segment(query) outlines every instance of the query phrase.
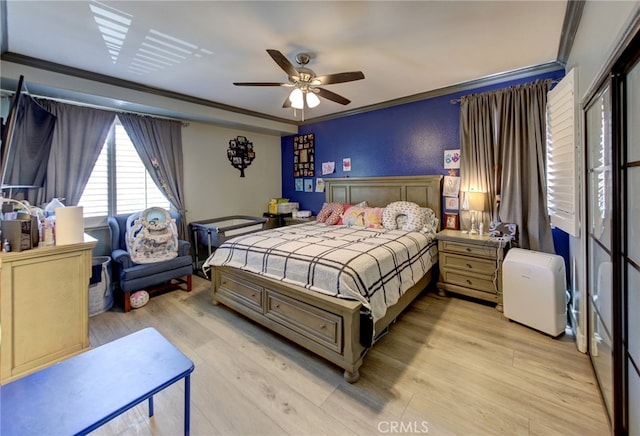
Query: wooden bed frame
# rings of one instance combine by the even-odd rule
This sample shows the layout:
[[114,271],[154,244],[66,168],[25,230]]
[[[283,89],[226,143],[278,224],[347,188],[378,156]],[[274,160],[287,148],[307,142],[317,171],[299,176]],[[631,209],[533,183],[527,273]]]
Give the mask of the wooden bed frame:
[[[212,267],[212,304],[221,303],[291,340],[344,369],[344,378],[352,384],[359,379],[359,371],[367,348],[360,343],[360,313],[361,303],[329,296],[248,272],[228,267]],[[335,178],[325,179],[325,201],[353,204],[366,200],[370,206],[383,207],[392,202],[403,200],[415,202],[421,206],[431,208],[441,220],[441,191],[443,175],[429,176],[413,176],[358,178]],[[389,307],[385,316],[376,322],[374,330],[378,333],[384,331],[403,310],[422,292],[432,279],[432,271],[438,271],[435,265],[420,281],[406,292],[394,306]]]

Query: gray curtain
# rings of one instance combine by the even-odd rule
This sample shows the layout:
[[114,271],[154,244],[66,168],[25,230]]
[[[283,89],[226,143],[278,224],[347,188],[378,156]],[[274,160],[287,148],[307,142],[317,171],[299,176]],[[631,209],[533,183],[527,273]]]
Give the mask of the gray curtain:
[[68,206],[76,206],[79,201],[114,121],[116,113],[97,109],[67,104],[49,100],[37,99],[38,103],[57,117],[45,181],[43,188],[27,194],[27,199],[34,204],[46,204],[54,198],[65,198],[64,204]]
[[[500,194],[500,173],[499,154],[496,127],[496,117],[492,101],[495,97],[491,94],[485,94],[466,96],[461,98],[461,115],[460,119],[461,141],[461,159],[460,166],[461,182],[460,186],[462,203],[465,204],[465,192],[473,191],[486,192],[489,199],[493,199]],[[497,210],[493,207],[494,202],[490,200],[490,204],[486,205],[490,221],[498,220]]]
[[173,207],[180,215],[180,226],[179,231],[181,239],[186,239],[188,233],[185,213],[183,192],[184,188],[182,141],[181,129],[183,125],[179,121],[159,119],[132,114],[118,114],[119,119],[129,136],[145,167],[154,181],[158,185]]
[[[555,252],[549,218],[546,207],[546,112],[547,93],[552,81],[545,80],[523,85],[466,97],[461,100],[461,186],[477,185],[479,189],[489,193],[489,198],[493,200],[498,193],[501,199],[497,215],[498,221],[518,224],[519,244],[522,248],[551,253]],[[491,131],[494,142],[487,140]],[[485,109],[475,109],[476,105]]]

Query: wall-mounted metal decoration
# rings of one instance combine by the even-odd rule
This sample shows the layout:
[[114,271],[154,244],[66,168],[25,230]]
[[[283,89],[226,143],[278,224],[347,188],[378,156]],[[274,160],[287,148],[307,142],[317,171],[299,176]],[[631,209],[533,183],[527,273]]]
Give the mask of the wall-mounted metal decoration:
[[229,147],[227,151],[228,158],[232,165],[234,167],[240,170],[240,177],[245,177],[244,169],[248,167],[251,164],[255,157],[255,153],[252,142],[248,141],[246,137],[242,136],[239,136],[229,141]]

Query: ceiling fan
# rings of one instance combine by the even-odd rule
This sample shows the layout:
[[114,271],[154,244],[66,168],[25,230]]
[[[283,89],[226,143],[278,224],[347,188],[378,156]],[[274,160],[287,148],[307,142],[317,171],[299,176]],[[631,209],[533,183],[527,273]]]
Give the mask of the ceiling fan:
[[315,72],[306,67],[311,58],[311,54],[305,53],[296,54],[296,61],[300,66],[296,68],[279,50],[267,49],[268,53],[272,58],[288,76],[289,83],[271,82],[233,82],[237,86],[281,86],[294,88],[283,104],[283,108],[303,109],[306,107],[311,108],[315,107],[320,103],[319,96],[343,105],[349,104],[350,100],[342,96],[318,86],[354,81],[364,79],[364,74],[360,71],[346,72],[320,76],[316,76]]

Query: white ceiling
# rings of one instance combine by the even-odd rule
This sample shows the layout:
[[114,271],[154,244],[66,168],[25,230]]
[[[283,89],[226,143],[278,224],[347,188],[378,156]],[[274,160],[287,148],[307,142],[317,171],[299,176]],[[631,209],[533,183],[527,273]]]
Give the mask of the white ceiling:
[[[365,80],[325,86],[352,101],[347,107],[324,99],[318,107],[305,112],[306,119],[332,115],[411,96],[485,77],[557,61],[567,1],[323,1],[319,2],[299,1],[100,1],[26,1],[8,0],[6,6],[6,32],[2,46],[6,52],[37,59],[276,117],[294,120],[293,110],[281,108],[290,88],[272,87],[235,87],[233,81],[287,82],[287,76],[267,54],[266,49],[279,49],[295,66],[295,54],[308,51],[313,57],[308,66],[318,75],[358,70],[364,72]],[[126,34],[123,40],[112,43],[110,53],[96,17],[104,16],[105,10],[116,15]],[[148,45],[167,47],[166,62],[154,55],[149,68]],[[177,51],[166,43],[186,49]]]

